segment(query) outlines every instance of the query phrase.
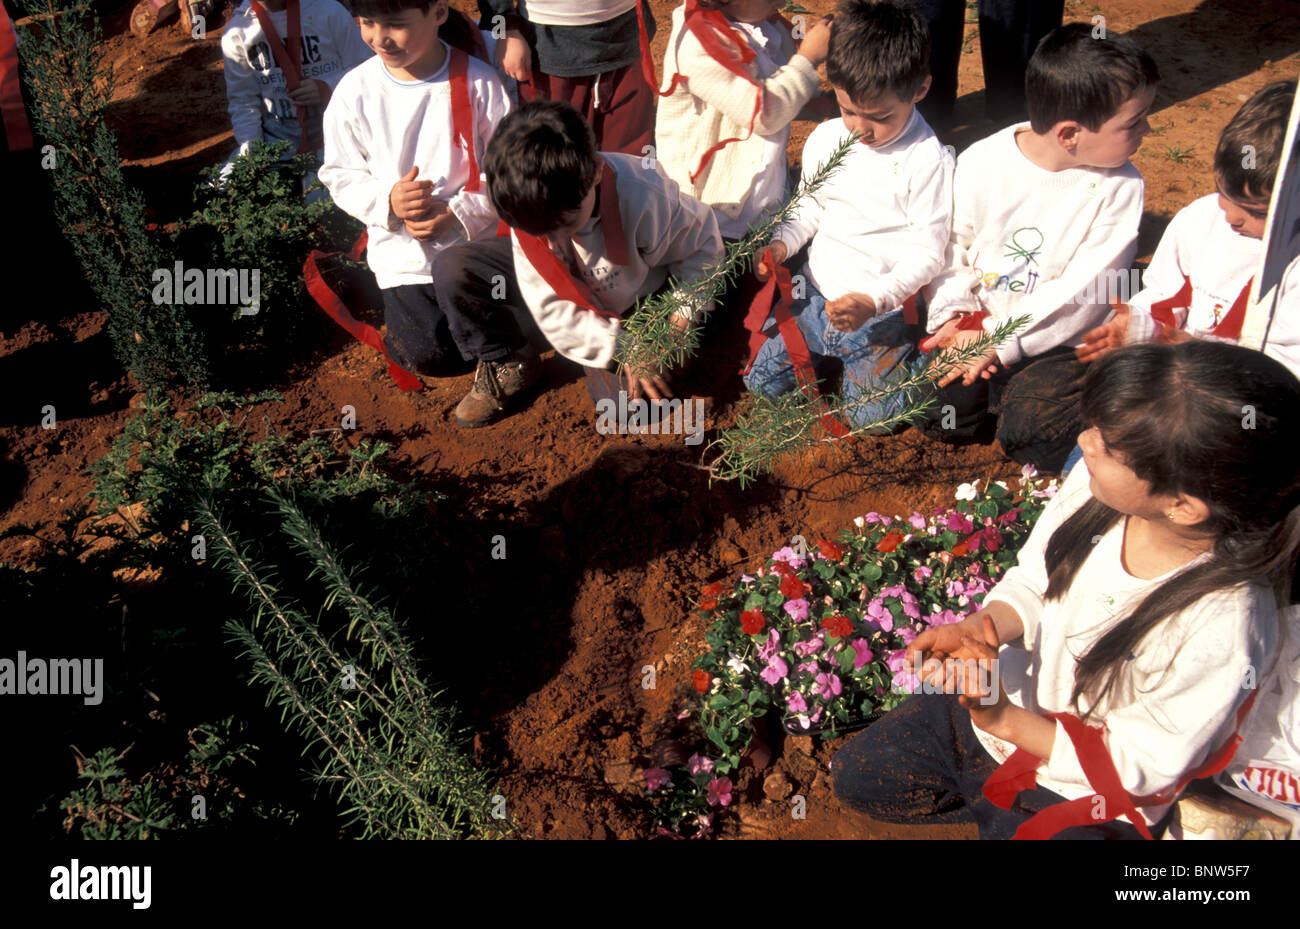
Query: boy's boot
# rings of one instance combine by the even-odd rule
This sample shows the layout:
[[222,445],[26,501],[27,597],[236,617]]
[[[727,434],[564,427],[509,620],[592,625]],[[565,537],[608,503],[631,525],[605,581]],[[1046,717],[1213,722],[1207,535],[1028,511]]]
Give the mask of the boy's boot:
[[500,361],[479,361],[471,390],[456,407],[455,416],[458,425],[467,428],[483,426],[495,420],[504,412],[511,401],[521,394],[537,380],[541,372],[541,361],[537,351],[530,343]]

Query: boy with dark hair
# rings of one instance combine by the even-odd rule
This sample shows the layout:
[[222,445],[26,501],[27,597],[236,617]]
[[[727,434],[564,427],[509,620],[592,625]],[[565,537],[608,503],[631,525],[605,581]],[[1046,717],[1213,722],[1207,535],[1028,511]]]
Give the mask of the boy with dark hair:
[[[914,106],[928,91],[929,38],[925,23],[909,6],[889,1],[848,0],[835,11],[826,68],[843,116],[815,128],[804,147],[802,165],[807,180],[851,132],[860,135],[849,156],[818,192],[802,200],[793,219],[778,230],[769,248],[775,264],[781,264],[811,240],[802,274],[806,292],[796,303],[798,330],[818,368],[826,358],[837,359],[844,368],[843,389],[851,422],[858,426],[897,414],[908,399],[897,396],[870,402],[864,395],[916,361],[919,326],[911,298],[941,270],[951,226],[953,161]],[[783,337],[777,334],[759,347],[745,381],[751,391],[773,397],[795,388],[799,377]],[[755,270],[761,280],[773,274],[773,263],[762,259]]]
[[[1221,132],[1213,163],[1217,193],[1207,194],[1180,210],[1167,228],[1143,277],[1143,288],[1104,325],[1085,334],[1078,358],[1089,363],[1123,344],[1155,340],[1175,342],[1200,338],[1235,342],[1240,336],[1253,280],[1260,263],[1266,219],[1298,82],[1293,80],[1270,83],[1250,98]],[[1284,275],[1265,351],[1300,375],[1300,261],[1293,261]]]
[[958,160],[955,178],[954,223],[944,271],[927,288],[929,338],[921,349],[968,346],[1010,319],[1028,315],[1030,323],[1001,344],[938,378],[939,400],[920,427],[937,439],[962,441],[980,435],[996,415],[996,436],[1011,459],[1059,471],[1079,432],[1078,400],[1084,368],[1072,351],[1108,311],[1104,282],[1128,267],[1135,252],[1144,191],[1141,176],[1129,161],[1149,129],[1146,117],[1154,99],[1158,73],[1154,61],[1130,39],[1111,33],[1096,39],[1087,23],[1062,26],[1041,41],[1030,63],[1025,82],[1031,123],[1011,126],[972,145]]
[[[488,148],[485,165],[490,195],[499,214],[513,228],[509,245],[521,295],[543,335],[560,354],[584,367],[593,401],[616,400],[621,386],[615,374],[614,354],[624,335],[621,319],[641,297],[657,292],[671,275],[684,286],[702,278],[707,265],[720,259],[724,247],[711,209],[680,192],[676,184],[631,155],[598,151],[593,131],[580,114],[568,104],[538,101],[526,104],[502,121]],[[653,371],[626,370],[628,395],[662,399],[672,396],[667,378]],[[683,331],[710,307],[684,305],[673,321]],[[500,246],[486,242],[478,251],[504,253]]]
[[378,54],[345,76],[334,93],[325,117],[325,162],[319,174],[338,206],[367,224],[368,261],[384,296],[387,348],[395,363],[425,376],[443,376],[462,371],[462,361],[478,360],[477,380],[509,381],[516,393],[537,377],[539,362],[508,310],[499,303],[463,299],[455,269],[434,264],[448,246],[493,234],[498,223],[479,164],[494,128],[510,108],[506,90],[494,69],[441,39],[439,32],[449,15],[448,0],[353,0],[364,39]]

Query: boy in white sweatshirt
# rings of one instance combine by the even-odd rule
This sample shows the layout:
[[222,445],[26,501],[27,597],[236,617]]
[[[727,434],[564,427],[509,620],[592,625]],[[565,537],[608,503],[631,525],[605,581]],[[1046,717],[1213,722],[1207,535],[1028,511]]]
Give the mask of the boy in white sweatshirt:
[[785,200],[788,170],[786,150],[792,122],[817,93],[820,81],[817,68],[826,58],[830,31],[829,20],[818,21],[798,44],[777,12],[784,0],[690,0],[672,12],[672,31],[664,57],[664,95],[659,102],[656,120],[657,157],[665,173],[686,193],[712,206],[725,239],[741,239],[755,220]]
[[[911,8],[889,1],[848,0],[836,11],[826,68],[843,116],[820,125],[810,136],[803,150],[803,175],[810,178],[851,132],[860,136],[841,166],[818,192],[804,199],[790,222],[779,228],[769,248],[777,265],[811,242],[801,273],[806,294],[796,302],[798,328],[818,369],[823,358],[835,358],[844,365],[843,391],[850,420],[859,427],[897,414],[906,397],[865,397],[886,378],[910,369],[919,354],[914,343],[921,333],[910,299],[940,271],[951,227],[953,161],[914,106],[929,89],[927,25]],[[744,382],[751,391],[773,397],[795,388],[798,376],[783,336],[776,332],[759,348]],[[763,281],[774,272],[769,263],[760,260],[755,272]]]
[[[512,227],[510,243],[519,290],[541,332],[562,356],[583,366],[594,402],[613,401],[621,411],[628,407],[618,400],[622,385],[616,371],[615,353],[624,336],[621,319],[640,299],[659,290],[671,275],[683,286],[703,278],[706,266],[719,260],[724,250],[712,210],[681,192],[676,185],[635,156],[598,151],[592,129],[577,110],[565,103],[535,100],[506,117],[491,141],[485,163],[491,199],[503,219]],[[627,396],[666,399],[672,396],[666,373],[630,369],[625,371]],[[673,320],[682,332],[711,307],[687,304]],[[484,249],[501,247],[485,243]]]
[[[1088,363],[1127,343],[1157,340],[1173,342],[1200,339],[1238,340],[1253,279],[1260,266],[1266,218],[1284,144],[1286,128],[1296,91],[1296,80],[1267,84],[1239,109],[1221,133],[1213,162],[1217,192],[1200,198],[1178,212],[1167,228],[1143,277],[1143,288],[1105,324],[1085,334],[1077,357]],[[1286,269],[1264,351],[1300,377],[1300,261],[1297,257]]]
[[[226,164],[246,153],[255,140],[292,142],[282,159],[288,161],[297,151],[319,153],[322,146],[322,115],[332,93],[345,73],[373,55],[350,13],[335,0],[265,0],[262,8],[275,34],[269,37],[253,6],[253,0],[244,0],[223,30],[221,41],[229,114],[237,148]],[[281,53],[297,73],[286,76],[277,53]],[[297,40],[296,48],[287,48],[293,35]],[[300,80],[291,90],[289,84]]]
[[507,308],[490,301],[463,299],[464,277],[438,261],[448,246],[493,234],[498,223],[480,166],[494,128],[510,108],[505,86],[492,67],[441,40],[439,30],[450,14],[447,0],[353,0],[364,38],[378,54],[344,76],[325,113],[325,162],[318,174],[338,206],[367,225],[368,260],[384,299],[387,351],[397,364],[426,377],[461,373],[463,362],[478,361],[479,376],[490,376],[526,387],[539,373],[538,361]]
[[1128,268],[1135,252],[1145,190],[1140,174],[1129,161],[1150,128],[1147,120],[1159,75],[1154,61],[1131,40],[1111,33],[1096,39],[1090,26],[1076,22],[1057,29],[1041,41],[1025,75],[1030,124],[1010,126],[972,145],[957,161],[954,218],[945,269],[926,289],[930,338],[921,343],[922,350],[967,345],[1011,319],[1028,315],[1030,323],[993,349],[938,378],[939,400],[920,424],[923,432],[946,441],[963,441],[981,435],[996,415],[996,434],[1007,456],[1052,472],[1061,468],[1079,433],[1078,400],[1084,368],[1072,351],[1108,313],[1105,281]]

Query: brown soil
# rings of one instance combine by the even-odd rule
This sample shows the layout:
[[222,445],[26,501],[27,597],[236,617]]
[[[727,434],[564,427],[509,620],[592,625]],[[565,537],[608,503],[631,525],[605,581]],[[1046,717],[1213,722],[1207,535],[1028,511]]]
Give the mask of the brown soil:
[[[469,377],[446,380],[420,395],[398,394],[375,352],[343,339],[282,387],[286,401],[260,410],[275,428],[298,434],[336,424],[343,404],[356,407],[360,436],[395,440],[402,469],[451,489],[467,551],[486,561],[492,534],[506,535],[513,597],[478,596],[484,609],[508,610],[545,635],[552,661],[487,672],[479,706],[470,710],[481,750],[501,774],[501,791],[531,838],[634,838],[649,834],[638,776],[652,743],[667,734],[689,700],[689,665],[703,647],[703,624],[691,607],[702,585],[750,570],[797,533],[829,535],[865,511],[900,512],[946,502],[958,482],[1014,472],[995,447],[945,448],[910,434],[807,454],[749,489],[709,485],[696,466],[701,453],[669,437],[608,437],[595,434],[589,398],[575,368],[553,357],[537,400],[501,424],[473,432],[455,428],[450,412],[469,386]],[[1151,122],[1157,130],[1134,160],[1147,181],[1140,252],[1147,258],[1174,211],[1213,188],[1209,167],[1218,131],[1245,98],[1264,83],[1299,73],[1300,8],[1293,4],[1241,4],[1223,0],[1114,0],[1105,7],[1106,28],[1135,34],[1159,61],[1163,76]],[[27,416],[1,419],[0,527],[54,518],[90,493],[85,466],[104,453],[125,420],[134,384],[115,369],[100,313],[82,309],[52,323],[28,322],[0,334],[0,367],[12,387],[59,359],[75,358],[57,431],[42,430]],[[186,210],[196,168],[220,162],[232,146],[226,115],[217,23],[202,42],[190,39],[174,21],[142,41],[128,33],[129,6],[105,18],[104,54],[120,76],[111,116],[132,178],[164,221]],[[787,738],[766,775],[741,774],[737,810],[722,819],[723,836],[752,838],[972,838],[974,827],[890,827],[842,809],[830,788],[827,766],[836,745]],[[733,325],[716,369],[695,387],[714,398],[710,429],[731,419],[743,340]],[[982,122],[977,36],[962,63],[959,144],[966,144],[998,127]],[[761,778],[777,771],[807,800],[807,819],[793,820],[788,800],[765,800]],[[0,559],[28,561],[35,542],[0,542]],[[661,55],[673,2],[654,0]],[[1070,0],[1066,20],[1088,20],[1101,10]],[[793,160],[812,126],[798,123],[790,146]],[[656,689],[640,686],[645,664],[657,669]],[[1171,159],[1169,149],[1191,151],[1181,164]],[[821,13],[834,4],[813,0],[804,4]]]

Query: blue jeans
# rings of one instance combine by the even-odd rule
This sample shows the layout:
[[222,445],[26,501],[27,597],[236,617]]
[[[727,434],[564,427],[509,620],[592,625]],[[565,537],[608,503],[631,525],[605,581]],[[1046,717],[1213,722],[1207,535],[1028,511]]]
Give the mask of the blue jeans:
[[[826,313],[826,299],[808,284],[808,296],[795,301],[792,310],[816,367],[821,370],[823,359],[836,359],[843,365],[842,392],[848,418],[855,428],[861,428],[896,415],[916,399],[916,391],[870,396],[892,381],[908,377],[925,365],[926,359],[916,346],[921,327],[904,323],[901,309],[875,317],[853,332],[842,332],[831,325]],[[796,374],[783,339],[774,328],[770,337],[760,348],[751,371],[743,380],[752,393],[773,398],[797,388]],[[807,266],[800,272],[808,278]],[[765,326],[773,325],[770,316]]]

